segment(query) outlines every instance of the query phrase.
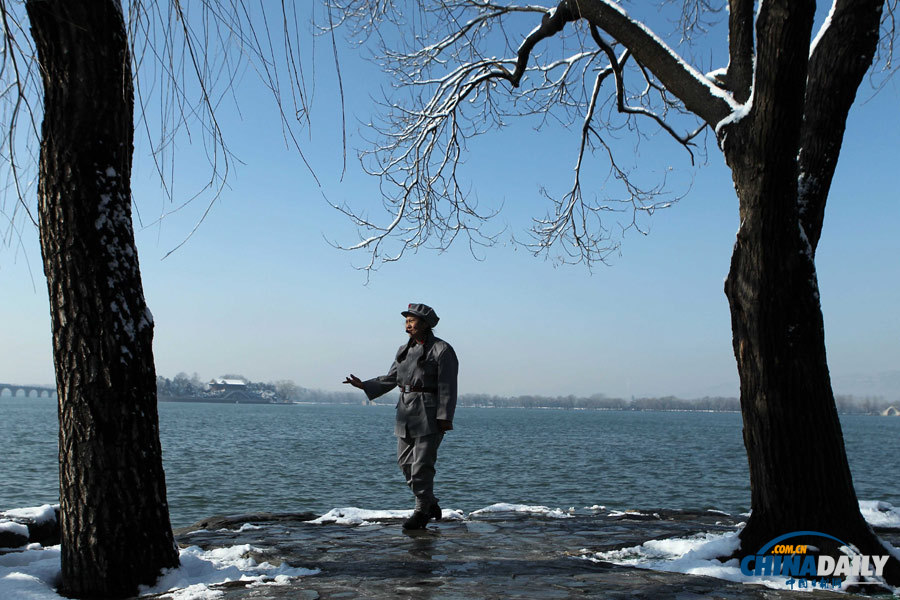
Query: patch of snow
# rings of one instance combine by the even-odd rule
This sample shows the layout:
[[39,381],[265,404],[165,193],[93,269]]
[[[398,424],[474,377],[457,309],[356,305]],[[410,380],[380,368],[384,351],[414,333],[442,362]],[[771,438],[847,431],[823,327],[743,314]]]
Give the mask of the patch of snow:
[[717,77],[727,75],[728,67],[722,67],[711,71],[705,74],[706,78],[712,81]]
[[900,509],[887,502],[879,501],[860,501],[859,504],[862,515],[867,522],[871,525],[881,527],[897,528],[900,529]]
[[609,562],[620,565],[655,570],[715,577],[729,581],[755,583],[778,589],[789,589],[782,577],[745,576],[741,573],[739,561],[734,558],[724,563],[719,561],[718,557],[730,555],[738,549],[740,544],[737,531],[722,533],[702,533],[684,538],[674,538],[659,540],[651,540],[641,545],[584,556],[587,560]]
[[345,507],[332,509],[320,517],[308,522],[316,524],[333,523],[344,525],[367,525],[372,524],[371,521],[382,519],[404,519],[409,518],[412,514],[413,510],[374,510],[362,509],[354,507]]
[[60,546],[46,548],[29,546],[29,550],[0,555],[0,598],[9,599],[45,600],[63,600],[55,591],[60,572]]
[[825,20],[810,45],[809,54],[810,58],[812,56],[818,44],[830,26],[836,8],[837,0],[833,0],[830,10]]
[[195,584],[182,589],[176,590],[171,593],[163,597],[168,600],[213,600],[225,596],[223,591],[209,589],[205,584]]
[[291,582],[291,578],[285,575],[277,575],[273,580],[269,581],[261,581],[252,583],[249,587],[254,588],[254,587],[271,586],[283,586],[287,585]]
[[[165,571],[155,586],[141,586],[141,594],[163,594],[165,598],[176,600],[202,600],[221,597],[223,593],[209,587],[231,581],[244,581],[253,585],[285,585],[295,578],[319,574],[319,569],[294,568],[286,564],[276,567],[266,562],[259,563],[247,556],[248,552],[261,550],[248,544],[205,551],[195,546],[180,550],[180,568]],[[25,551],[0,555],[0,598],[36,600],[64,600],[55,590],[60,576],[60,546],[44,548],[38,545],[32,545]]]
[[37,507],[28,507],[8,510],[0,513],[0,516],[14,519],[17,518],[26,519],[36,524],[41,524],[56,521],[56,511],[59,507],[59,503],[55,505],[45,504]]
[[465,519],[465,516],[462,510],[456,509],[442,509],[442,519],[446,521],[460,521]]
[[[710,94],[723,100],[732,108],[733,112],[737,112],[741,109],[742,105],[735,101],[731,93],[719,87],[698,71],[691,65],[684,60],[669,46],[651,30],[639,21],[633,20],[632,23],[644,31],[647,36],[654,40],[655,43],[668,52],[673,59],[689,74],[699,83],[708,89]],[[627,17],[627,13],[619,7],[611,3],[606,3],[610,8],[614,8]]]
[[[406,519],[412,515],[413,509],[399,510],[373,510],[354,507],[333,508],[318,518],[307,522],[313,524],[333,523],[341,525],[349,525],[366,526],[375,524],[379,521],[394,519]],[[462,520],[466,517],[461,510],[455,509],[442,509],[442,519],[450,521]]]
[[[748,99],[744,104],[738,104],[732,99],[733,112],[718,123],[717,123],[714,129],[717,136],[719,136],[722,128],[740,121],[748,115],[752,109],[755,92],[756,68],[756,55],[754,54],[752,58],[752,79]],[[719,145],[724,144],[724,138],[722,138]]]
[[195,545],[180,551],[181,566],[175,569],[166,570],[154,586],[150,587],[142,586],[140,590],[141,594],[154,594],[169,593],[170,597],[178,599],[197,598],[217,598],[218,591],[209,589],[209,586],[233,581],[261,582],[275,579],[279,575],[286,579],[319,574],[320,569],[295,568],[285,564],[276,567],[266,562],[259,563],[246,555],[252,551],[261,550],[247,544],[204,551]]
[[[721,563],[717,557],[730,556],[740,547],[739,532],[744,524],[739,524],[735,531],[724,533],[701,533],[689,537],[652,540],[640,545],[610,551],[595,553],[584,551],[584,558],[598,562],[609,562],[620,565],[654,570],[711,576],[730,581],[761,584],[774,589],[791,589],[785,578],[778,576],[765,577],[756,575],[746,576],[741,573],[739,561],[735,558]],[[900,527],[900,510],[889,503],[881,501],[860,501],[860,510],[869,524],[885,527]],[[900,560],[900,550],[885,542],[885,549]],[[852,582],[848,577],[847,584]]]
[[753,95],[752,97],[752,90],[750,98],[744,105],[739,105],[726,117],[717,123],[715,127],[715,130],[717,137],[720,133],[721,129],[727,126],[738,122],[747,116],[752,108],[752,103]]
[[659,519],[660,517],[658,513],[642,513],[641,511],[630,509],[622,511],[613,510],[609,514],[610,517],[634,516],[643,517],[653,517]]
[[503,512],[517,512],[533,514],[555,518],[572,518],[572,515],[558,508],[552,509],[545,506],[537,506],[517,504],[501,503],[496,503],[487,507],[470,512],[469,516]]
[[28,538],[29,534],[29,531],[27,526],[16,522],[0,520],[0,532],[6,532],[21,536]]
[[804,172],[801,172],[798,177],[798,204],[801,214],[802,214],[806,211],[808,202],[808,195],[818,188],[818,181],[816,177],[811,176]]

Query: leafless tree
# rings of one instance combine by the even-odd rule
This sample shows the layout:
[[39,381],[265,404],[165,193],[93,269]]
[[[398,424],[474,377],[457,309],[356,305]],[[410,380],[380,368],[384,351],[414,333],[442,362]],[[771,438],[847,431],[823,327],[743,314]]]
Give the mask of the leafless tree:
[[[702,68],[696,58],[669,45],[656,33],[613,0],[562,0],[552,6],[483,0],[443,0],[419,3],[331,0],[331,10],[352,35],[380,46],[380,61],[401,92],[385,101],[385,117],[374,124],[375,144],[362,156],[370,172],[381,179],[388,214],[383,223],[340,205],[362,230],[360,242],[347,247],[370,252],[369,269],[429,243],[443,248],[462,232],[475,239],[482,219],[458,173],[467,142],[518,117],[542,116],[548,126],[575,124],[574,179],[564,194],[550,196],[552,209],[547,217],[534,219],[530,248],[588,264],[603,260],[614,247],[606,212],[625,203],[634,215],[666,204],[665,181],[647,186],[640,171],[627,168],[607,140],[618,128],[640,136],[659,132],[692,155],[702,151],[701,135],[712,136],[733,174],[741,221],[726,287],[732,315],[734,350],[741,382],[741,402],[751,479],[752,514],[741,534],[743,553],[751,554],[773,537],[792,531],[827,531],[871,554],[886,553],[861,517],[848,466],[825,356],[824,331],[814,260],[828,193],[840,150],[848,112],[866,75],[892,73],[896,0],[834,0],[824,27],[813,32],[816,7],[813,0],[692,0],[661,3],[673,11],[687,52],[699,40],[721,47],[728,68]],[[586,194],[584,161],[594,155],[625,192],[619,197]],[[817,432],[798,448],[793,440],[800,424]],[[891,559],[886,578],[900,584],[900,562]]]
[[227,180],[234,160],[216,115],[246,69],[255,70],[275,100],[286,143],[302,154],[298,135],[308,120],[308,102],[298,37],[310,18],[291,3],[260,7],[243,1],[182,3],[133,0],[0,0],[3,36],[0,64],[0,107],[6,127],[0,140],[4,193],[0,202],[6,244],[20,243],[22,227],[38,226],[50,301],[59,414],[62,592],[73,597],[120,597],[134,595],[139,584],[152,584],[162,569],[179,564],[169,518],[158,431],[156,376],[152,351],[153,319],[144,297],[132,222],[131,173],[135,127],[147,137],[168,201],[161,206],[160,219],[197,198],[193,194],[183,201],[171,189],[176,162],[173,140],[184,135],[206,151],[211,171],[205,191],[211,206]]

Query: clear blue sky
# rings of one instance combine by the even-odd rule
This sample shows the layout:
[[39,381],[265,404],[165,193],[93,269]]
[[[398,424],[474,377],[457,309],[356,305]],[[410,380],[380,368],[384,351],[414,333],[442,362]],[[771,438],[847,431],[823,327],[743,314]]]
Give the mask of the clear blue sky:
[[[478,262],[462,244],[444,253],[424,251],[381,269],[369,280],[354,267],[366,263],[367,255],[336,250],[325,239],[355,243],[355,230],[323,197],[378,214],[381,205],[377,182],[361,173],[353,149],[364,143],[357,122],[368,120],[379,79],[376,68],[356,60],[355,52],[341,46],[345,88],[350,112],[348,173],[340,180],[340,127],[328,45],[320,39],[311,131],[303,139],[304,149],[323,184],[320,190],[296,154],[285,147],[271,100],[248,72],[239,86],[240,114],[225,104],[218,114],[232,149],[241,160],[226,190],[196,234],[174,254],[161,260],[191,229],[207,204],[203,198],[160,224],[137,232],[146,297],[155,318],[155,357],[159,375],[196,372],[204,379],[235,372],[260,381],[291,379],[306,387],[336,390],[348,372],[367,378],[385,372],[404,337],[401,310],[410,302],[428,302],[442,318],[436,333],[454,345],[461,361],[460,386],[462,393],[637,396],[673,394],[684,397],[738,394],[727,301],[722,290],[737,227],[737,202],[728,171],[713,144],[707,165],[692,170],[683,151],[661,135],[640,145],[647,169],[670,163],[676,190],[693,177],[691,191],[683,200],[645,221],[651,235],[628,232],[611,267],[556,266],[506,242],[515,234],[521,237],[531,218],[549,210],[537,191],[542,184],[555,191],[568,189],[578,133],[559,128],[537,133],[527,124],[514,125],[470,144],[465,173],[484,207],[504,205],[492,228],[505,229],[497,246],[483,251]],[[898,83],[894,79],[874,99],[866,83],[853,109],[829,203],[817,260],[831,371],[837,392],[886,394],[883,381],[900,370],[900,240]],[[27,227],[21,247],[4,248],[0,257],[1,382],[48,383],[53,381],[48,302],[35,229]],[[162,209],[162,193],[143,143],[135,154],[134,197],[146,225]],[[207,171],[201,148],[181,142],[175,192],[188,196]]]

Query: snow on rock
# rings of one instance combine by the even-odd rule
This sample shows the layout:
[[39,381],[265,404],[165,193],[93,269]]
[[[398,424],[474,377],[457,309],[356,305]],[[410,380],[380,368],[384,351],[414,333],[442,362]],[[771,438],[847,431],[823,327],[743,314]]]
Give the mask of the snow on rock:
[[[308,521],[308,523],[316,524],[333,523],[341,525],[371,525],[378,521],[393,519],[407,519],[413,514],[413,509],[401,510],[373,510],[354,507],[333,508],[323,515],[316,519]],[[461,510],[453,509],[442,509],[442,520],[464,520],[464,514]]]
[[462,510],[456,509],[442,509],[442,520],[452,520],[454,521],[459,520],[464,520],[465,516]]
[[631,509],[628,509],[623,511],[616,510],[610,511],[609,516],[611,518],[629,518],[627,517],[635,518],[656,519],[658,520],[662,517],[657,513],[644,513],[640,511]]
[[140,587],[141,594],[164,594],[176,600],[215,598],[220,596],[221,592],[209,588],[213,585],[234,581],[245,581],[249,583],[257,583],[277,580],[284,583],[293,578],[319,574],[320,569],[293,568],[286,564],[276,567],[266,562],[258,563],[248,554],[261,549],[246,544],[204,551],[195,545],[181,550],[181,566],[175,569],[166,570],[154,587]]
[[413,510],[371,510],[351,507],[332,509],[320,517],[307,522],[314,524],[334,523],[342,525],[369,525],[373,521],[381,519],[404,519],[409,518],[412,514]]
[[545,506],[537,506],[517,504],[501,503],[496,503],[487,507],[471,512],[469,516],[503,512],[517,512],[533,514],[554,518],[570,518],[573,516],[558,508],[552,509]]
[[[740,546],[739,529],[728,533],[700,533],[689,537],[651,540],[641,545],[597,553],[584,552],[583,556],[589,560],[647,569],[713,577],[731,581],[754,583],[777,589],[790,589],[784,577],[745,576],[741,572],[738,560],[732,559],[724,563],[720,562],[717,557],[732,555]],[[870,524],[883,527],[900,527],[900,510],[889,503],[881,501],[860,501],[860,511]],[[885,544],[889,551],[900,559],[900,550]]]
[[54,591],[60,572],[60,546],[45,548],[38,546],[24,551],[0,555],[0,598],[9,599],[50,600],[61,600],[61,596]]
[[53,505],[45,504],[38,507],[33,507],[14,509],[8,510],[0,513],[0,517],[5,517],[11,519],[23,519],[35,524],[41,524],[56,521],[56,512],[59,508],[59,504]]
[[609,562],[620,565],[655,570],[709,576],[736,582],[752,582],[776,588],[786,588],[784,577],[765,578],[758,576],[747,577],[741,573],[739,561],[735,558],[722,564],[717,557],[730,555],[739,548],[738,531],[723,533],[701,533],[685,538],[674,538],[659,540],[651,540],[641,545],[609,551],[585,555],[587,559],[598,562]]
[[0,533],[10,533],[19,536],[24,536],[27,540],[29,533],[27,526],[16,522],[4,520],[0,520]]
[[59,506],[46,504],[38,507],[21,508],[0,512],[0,548],[19,548],[26,545],[30,542],[37,542],[47,546],[51,546],[59,543],[59,527],[56,516]]
[[871,525],[879,527],[896,528],[900,529],[900,507],[895,507],[891,504],[883,501],[859,501],[860,511],[865,520]]
[[[177,600],[203,600],[221,597],[223,593],[210,587],[232,581],[244,581],[253,586],[264,585],[287,585],[292,579],[319,574],[319,569],[294,568],[286,564],[276,567],[266,562],[258,563],[248,555],[261,550],[248,544],[205,551],[195,546],[181,550],[181,564],[179,568],[165,571],[155,586],[141,586],[141,594],[166,594],[162,597]],[[0,599],[54,600],[64,600],[55,590],[60,576],[60,546],[45,548],[35,544],[24,551],[0,555]]]

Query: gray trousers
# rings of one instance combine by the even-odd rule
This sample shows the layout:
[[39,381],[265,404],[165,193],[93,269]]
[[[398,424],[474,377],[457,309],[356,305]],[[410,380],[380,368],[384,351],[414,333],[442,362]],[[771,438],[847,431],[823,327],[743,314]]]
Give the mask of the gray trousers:
[[409,486],[416,498],[416,510],[428,510],[432,504],[436,504],[438,500],[433,494],[433,486],[438,448],[444,436],[443,431],[419,437],[398,437],[397,460]]

